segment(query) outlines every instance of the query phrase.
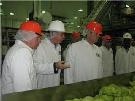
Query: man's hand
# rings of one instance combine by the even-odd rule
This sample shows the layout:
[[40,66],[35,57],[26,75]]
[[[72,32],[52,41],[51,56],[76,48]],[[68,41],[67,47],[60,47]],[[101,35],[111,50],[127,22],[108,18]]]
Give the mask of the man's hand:
[[55,62],[55,64],[56,68],[61,69],[71,68],[70,67],[70,65],[64,63],[66,62],[62,61],[57,61],[59,62]]

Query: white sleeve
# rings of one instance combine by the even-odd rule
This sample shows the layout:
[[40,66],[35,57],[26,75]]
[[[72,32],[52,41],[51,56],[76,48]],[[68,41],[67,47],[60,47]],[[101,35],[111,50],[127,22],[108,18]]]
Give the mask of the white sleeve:
[[119,50],[116,51],[115,60],[115,73],[117,74],[118,73],[119,63]]
[[[43,62],[45,58],[42,56],[45,55],[44,52],[41,52],[45,50],[41,47],[39,47],[35,52],[33,56],[34,61],[34,65],[36,69],[36,72],[39,74],[49,74],[54,73],[54,67],[53,64],[55,63],[45,63]],[[47,57],[46,56],[46,58],[47,58]]]
[[11,60],[11,65],[13,76],[14,91],[17,92],[29,90],[33,89],[32,88],[32,82],[30,77],[32,77],[31,70],[31,68],[34,68],[33,65],[32,55],[29,50],[28,50],[24,48],[25,49],[21,49],[17,51],[13,57],[12,62]]
[[102,51],[99,47],[100,58],[101,58],[99,61],[99,72],[98,70],[99,74],[99,78],[102,78],[103,76],[103,62],[102,55]]
[[65,61],[66,59],[66,55],[68,50],[67,49],[66,47],[65,50],[63,52],[63,57]]
[[112,69],[113,67],[112,75],[115,71],[114,62],[115,64],[114,59],[114,54],[112,49],[111,48],[112,56]]
[[72,48],[72,46],[70,46],[67,52],[66,57],[66,64],[69,64],[70,66],[70,68],[64,69],[64,84],[67,84],[74,83],[73,79],[74,75],[73,77],[74,70],[74,66],[73,63],[74,63],[73,59],[74,61],[73,56],[72,51],[73,53]]

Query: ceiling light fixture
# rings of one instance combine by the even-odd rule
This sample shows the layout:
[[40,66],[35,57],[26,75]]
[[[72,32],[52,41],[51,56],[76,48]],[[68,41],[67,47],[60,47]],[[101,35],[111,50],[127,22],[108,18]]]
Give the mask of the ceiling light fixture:
[[26,20],[29,20],[29,18],[26,18]]
[[79,17],[74,17],[74,19],[77,19]]
[[10,15],[14,15],[15,14],[11,12]]
[[0,6],[2,6],[2,3],[0,1]]
[[131,6],[127,5],[126,5],[127,8]]
[[71,22],[72,25],[75,23]]
[[46,11],[42,11],[43,15],[45,12]]
[[77,10],[80,12],[81,12],[84,10],[82,9]]

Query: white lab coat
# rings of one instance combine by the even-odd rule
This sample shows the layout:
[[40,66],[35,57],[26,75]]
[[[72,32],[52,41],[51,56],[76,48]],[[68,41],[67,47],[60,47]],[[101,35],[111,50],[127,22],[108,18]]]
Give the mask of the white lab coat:
[[67,84],[73,83],[77,82],[90,80],[100,78],[104,75],[101,74],[103,73],[102,62],[102,54],[101,50],[97,46],[93,44],[94,45],[90,45],[86,40],[81,40],[81,41],[74,43],[69,47],[69,49],[67,53],[66,59],[66,63],[70,65],[70,68],[65,69],[64,72],[64,83]]
[[36,74],[33,64],[33,57],[32,59],[33,50],[28,46],[24,43],[22,41],[16,40],[14,46],[10,48],[5,57],[5,59],[3,63],[2,72],[2,94],[5,94],[15,92],[19,92],[29,90],[36,88],[37,83],[36,80],[37,80],[36,78]]
[[130,47],[128,52],[122,47],[116,51],[115,62],[115,66],[116,74],[121,74],[125,73],[134,72],[135,70],[135,48],[134,47]]
[[[59,72],[55,74],[54,72],[54,68],[53,66],[54,62],[57,62],[61,60],[61,49],[60,45],[57,45],[57,47],[54,47],[56,46],[49,41],[51,40],[45,39],[43,40],[42,40],[40,44],[36,50],[35,51],[34,56],[34,60],[35,68],[38,69],[36,70],[41,72],[39,72],[37,73],[38,83],[38,88],[43,88],[56,86],[60,85],[60,69]],[[46,68],[46,73],[42,72],[41,71],[45,71],[42,69]]]
[[64,51],[63,52],[63,57],[65,61],[67,53],[67,52],[71,44],[72,43],[68,44]]
[[102,61],[103,71],[103,75],[104,77],[111,76],[113,75],[114,69],[113,55],[113,52],[111,47],[109,50],[104,46],[101,46],[100,48],[102,52]]

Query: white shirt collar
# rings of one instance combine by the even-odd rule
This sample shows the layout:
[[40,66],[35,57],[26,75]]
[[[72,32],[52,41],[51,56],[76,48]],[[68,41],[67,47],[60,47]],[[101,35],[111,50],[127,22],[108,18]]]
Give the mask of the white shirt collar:
[[24,43],[23,41],[19,40],[15,40],[15,44],[16,43],[23,46],[24,47],[28,49],[33,53],[34,50]]
[[48,39],[46,38],[47,43],[52,46],[52,47],[56,49],[59,44],[55,45]]
[[110,47],[109,50],[104,46],[102,45],[101,47],[106,50],[109,51],[112,49]]
[[96,46],[94,44],[90,44],[87,40],[82,40],[85,44],[89,45],[89,46],[94,48]]

